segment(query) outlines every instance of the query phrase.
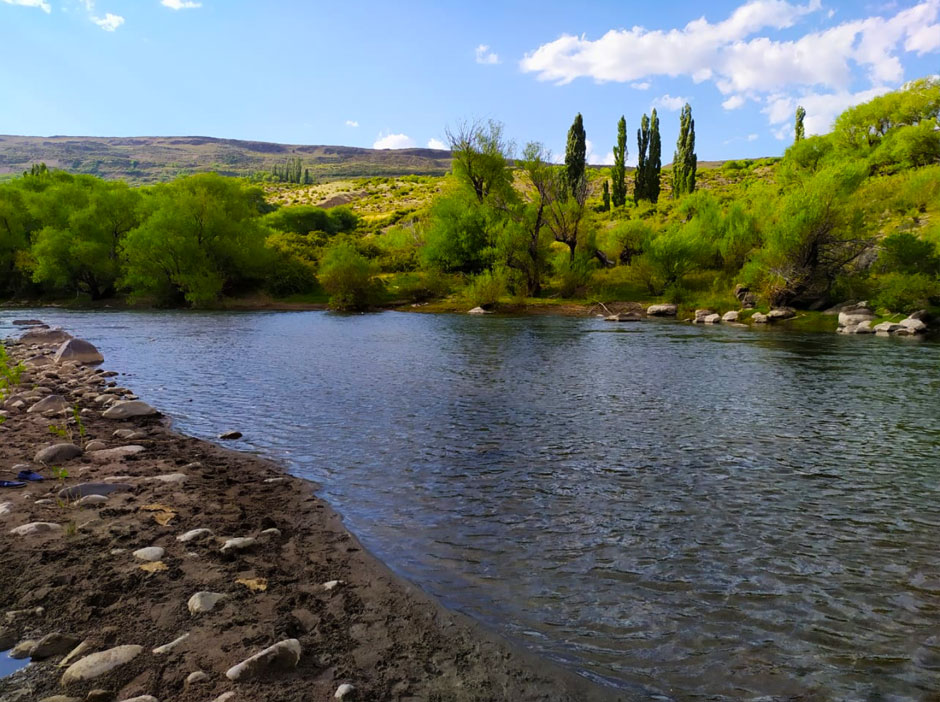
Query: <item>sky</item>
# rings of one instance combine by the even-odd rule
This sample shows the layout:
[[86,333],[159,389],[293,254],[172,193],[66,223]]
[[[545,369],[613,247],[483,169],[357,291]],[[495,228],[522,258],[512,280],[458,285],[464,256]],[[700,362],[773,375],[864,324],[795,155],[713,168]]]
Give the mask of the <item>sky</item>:
[[473,3],[366,0],[336,3],[311,0],[0,0],[0,134],[99,136],[195,135],[301,144],[331,144],[382,148],[445,147],[446,129],[473,120],[497,119],[518,147],[537,140],[557,155],[563,154],[567,131],[576,113],[583,114],[591,163],[611,163],[618,118],[627,119],[629,163],[635,160],[636,132],[641,116],[655,108],[660,115],[664,162],[671,160],[681,106],[692,105],[700,161],[780,155],[792,139],[794,108],[805,105],[807,133],[826,133],[838,112],[912,80],[940,72],[940,0],[873,2],[849,0],[618,1],[496,0]]

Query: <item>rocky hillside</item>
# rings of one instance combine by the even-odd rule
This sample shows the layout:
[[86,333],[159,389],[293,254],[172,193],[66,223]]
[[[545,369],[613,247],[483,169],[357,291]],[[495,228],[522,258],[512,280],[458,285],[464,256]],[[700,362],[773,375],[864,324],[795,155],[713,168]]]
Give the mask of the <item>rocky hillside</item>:
[[178,175],[210,171],[232,176],[247,176],[257,173],[270,173],[274,165],[282,165],[291,160],[300,159],[316,182],[353,177],[410,175],[441,175],[450,168],[450,152],[428,149],[378,150],[344,146],[294,145],[204,137],[144,137],[122,138],[54,136],[49,138],[0,135],[0,180],[5,175],[18,175],[35,163],[45,162],[48,166],[76,173],[92,174],[109,179],[121,179],[140,184],[168,180]]

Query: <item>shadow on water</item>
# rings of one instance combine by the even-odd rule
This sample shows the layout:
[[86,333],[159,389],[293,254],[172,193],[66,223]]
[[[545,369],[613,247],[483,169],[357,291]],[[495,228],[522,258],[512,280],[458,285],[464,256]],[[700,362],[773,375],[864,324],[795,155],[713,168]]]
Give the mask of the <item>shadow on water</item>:
[[365,544],[398,571],[444,601],[532,648],[611,686],[672,698],[800,697],[812,699],[917,699],[940,687],[940,560],[935,543],[940,520],[940,395],[940,344],[883,339],[649,322],[620,327],[596,319],[475,317],[391,313],[346,317],[324,313],[86,313],[43,310],[27,313],[72,329],[101,348],[110,368],[129,374],[120,380],[173,417],[179,429],[208,439],[229,428],[245,432],[237,446],[286,461],[293,472],[314,480]]

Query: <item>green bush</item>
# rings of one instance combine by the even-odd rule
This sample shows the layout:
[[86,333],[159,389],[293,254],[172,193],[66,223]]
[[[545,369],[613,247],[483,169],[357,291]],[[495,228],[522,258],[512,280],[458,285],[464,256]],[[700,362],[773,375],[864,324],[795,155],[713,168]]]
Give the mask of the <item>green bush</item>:
[[913,274],[895,273],[889,273],[876,279],[877,293],[874,298],[874,302],[878,308],[883,308],[896,312],[906,313],[925,308],[936,302],[940,296],[940,282],[936,278],[920,273]]
[[462,293],[469,305],[487,308],[496,304],[505,291],[505,284],[503,276],[497,271],[486,270],[473,277]]
[[330,296],[330,306],[339,310],[366,310],[375,303],[378,293],[378,285],[374,277],[373,267],[369,260],[362,256],[350,242],[339,241],[326,251],[320,263],[319,272],[320,283]]
[[885,237],[881,243],[882,249],[878,259],[878,266],[881,271],[912,274],[919,273],[935,277],[940,273],[940,258],[933,243],[919,238],[908,232],[901,232]]

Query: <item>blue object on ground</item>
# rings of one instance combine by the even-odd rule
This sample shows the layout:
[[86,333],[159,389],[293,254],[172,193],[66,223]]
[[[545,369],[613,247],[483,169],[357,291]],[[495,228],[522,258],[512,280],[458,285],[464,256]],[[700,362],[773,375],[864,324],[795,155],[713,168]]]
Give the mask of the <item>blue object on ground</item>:
[[44,477],[38,473],[30,470],[23,470],[18,473],[17,478],[18,480],[27,481],[43,481]]
[[14,481],[0,480],[0,488],[18,488],[23,487],[27,484],[24,482]]

